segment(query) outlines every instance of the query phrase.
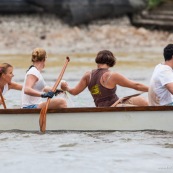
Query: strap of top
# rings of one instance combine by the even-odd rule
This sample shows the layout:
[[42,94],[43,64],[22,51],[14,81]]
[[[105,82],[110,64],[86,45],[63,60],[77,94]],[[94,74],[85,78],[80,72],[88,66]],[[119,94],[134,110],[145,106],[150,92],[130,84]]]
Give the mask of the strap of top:
[[32,67],[36,67],[33,65],[31,65],[26,72],[28,72]]

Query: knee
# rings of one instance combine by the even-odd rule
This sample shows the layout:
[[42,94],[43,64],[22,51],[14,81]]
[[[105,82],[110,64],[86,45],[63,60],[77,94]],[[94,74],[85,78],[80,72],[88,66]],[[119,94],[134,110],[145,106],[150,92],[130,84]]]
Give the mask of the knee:
[[144,98],[140,96],[136,96],[138,97],[133,97],[133,103],[134,105],[143,106],[148,106],[148,101]]
[[56,102],[58,106],[58,107],[62,108],[66,108],[67,107],[67,103],[65,99],[63,98],[58,98],[56,101]]

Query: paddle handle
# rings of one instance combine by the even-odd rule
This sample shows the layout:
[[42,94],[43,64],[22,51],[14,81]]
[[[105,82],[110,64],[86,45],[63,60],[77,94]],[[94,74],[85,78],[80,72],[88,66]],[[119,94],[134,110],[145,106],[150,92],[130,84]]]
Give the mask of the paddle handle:
[[3,95],[2,96],[2,92],[0,92],[0,95],[1,99],[4,109],[6,109],[6,106]]
[[141,93],[134,94],[132,95],[126,96],[117,100],[115,103],[110,106],[111,107],[115,107],[120,103],[125,100],[129,99],[129,98],[138,96],[144,93],[145,92],[141,92]]

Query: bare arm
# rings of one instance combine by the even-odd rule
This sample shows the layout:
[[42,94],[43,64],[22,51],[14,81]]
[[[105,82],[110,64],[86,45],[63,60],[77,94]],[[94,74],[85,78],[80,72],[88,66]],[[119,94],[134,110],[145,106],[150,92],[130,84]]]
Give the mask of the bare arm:
[[47,86],[44,88],[44,92],[47,92],[52,90],[53,89],[49,86]]
[[33,89],[34,84],[37,82],[38,78],[36,76],[32,75],[28,75],[26,81],[24,88],[24,93],[28,95],[39,97],[40,97],[42,93]]
[[145,85],[141,83],[130,80],[122,75],[118,73],[113,73],[112,76],[112,80],[115,86],[116,84],[122,86],[122,87],[126,87],[134,89],[140,91],[148,92],[148,86]]
[[172,95],[173,93],[173,83],[169,83],[165,85],[165,86]]
[[74,88],[70,88],[67,82],[62,82],[61,85],[61,89],[65,91],[68,91],[70,94],[75,95],[76,95],[82,92],[88,85],[88,81],[90,73],[91,72],[86,72],[84,76],[83,76],[79,82]]
[[11,82],[9,85],[9,89],[22,90],[22,85],[15,82]]

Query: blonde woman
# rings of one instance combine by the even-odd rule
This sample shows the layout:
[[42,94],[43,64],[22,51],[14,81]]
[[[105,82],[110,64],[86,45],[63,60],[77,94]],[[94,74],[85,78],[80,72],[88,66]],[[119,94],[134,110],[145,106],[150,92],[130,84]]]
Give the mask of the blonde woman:
[[[41,108],[45,106],[46,102],[44,102],[43,103],[42,98],[51,98],[57,93],[55,93],[51,91],[51,87],[47,86],[46,85],[46,84],[41,73],[45,66],[47,55],[45,50],[41,48],[35,48],[32,53],[32,59],[31,57],[32,64],[27,71],[26,75],[25,76],[24,83],[22,91],[22,108]],[[54,98],[50,100],[50,103],[48,109],[52,109],[68,107],[67,106],[65,99],[61,98]]]
[[[15,82],[12,82],[12,78],[14,77],[13,72],[13,66],[7,63],[2,63],[4,64],[0,64],[0,93],[1,91],[2,95],[5,95],[6,92],[11,89],[20,90],[22,90],[22,85]],[[2,100],[0,98],[0,104],[2,104]]]

